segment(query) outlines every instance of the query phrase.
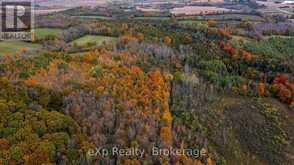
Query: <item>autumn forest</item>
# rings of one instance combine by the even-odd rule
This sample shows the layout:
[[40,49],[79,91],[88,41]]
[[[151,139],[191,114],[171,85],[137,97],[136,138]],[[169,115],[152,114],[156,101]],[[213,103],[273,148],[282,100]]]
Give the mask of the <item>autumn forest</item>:
[[[0,165],[110,165],[114,164],[129,165],[154,165],[158,164],[189,165],[291,165],[294,161],[294,42],[294,27],[285,25],[284,29],[276,28],[269,29],[268,23],[277,24],[274,20],[264,19],[259,22],[244,19],[230,20],[191,17],[179,19],[175,18],[165,19],[127,19],[125,15],[116,19],[99,18],[77,17],[76,13],[88,15],[99,12],[81,7],[56,13],[36,16],[36,30],[32,41],[0,41]],[[143,155],[101,155],[96,149],[100,147],[109,149],[114,146],[124,149],[137,148],[145,151]],[[200,155],[175,154],[169,155],[163,154],[153,155],[154,147],[165,149],[198,150]]]

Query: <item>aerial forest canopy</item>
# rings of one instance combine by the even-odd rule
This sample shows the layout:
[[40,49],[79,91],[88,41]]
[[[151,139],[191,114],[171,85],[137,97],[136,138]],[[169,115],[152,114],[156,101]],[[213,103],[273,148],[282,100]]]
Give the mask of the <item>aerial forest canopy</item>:
[[[294,160],[294,113],[294,26],[283,24],[268,25],[270,21],[261,16],[251,15],[252,20],[216,18],[194,17],[182,18],[150,17],[142,18],[142,16],[131,19],[116,9],[108,9],[113,13],[106,13],[94,8],[90,9],[81,7],[51,14],[37,16],[35,34],[33,41],[0,41],[0,165],[81,165],[104,164],[141,165],[164,164],[191,165],[291,165]],[[111,150],[114,146],[123,149],[140,149],[145,152],[141,154],[108,154],[99,152],[101,148]],[[198,150],[193,154],[154,154],[154,148],[174,150]],[[118,15],[122,17],[111,17],[106,14]]]

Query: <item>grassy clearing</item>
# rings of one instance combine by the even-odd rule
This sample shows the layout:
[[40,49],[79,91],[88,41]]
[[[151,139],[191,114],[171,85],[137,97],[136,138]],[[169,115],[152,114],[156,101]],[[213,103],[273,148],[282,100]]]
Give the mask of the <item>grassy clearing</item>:
[[86,51],[82,51],[84,52],[79,52],[69,53],[69,55],[74,56],[82,56],[86,54],[88,52]]
[[243,40],[245,42],[250,42],[254,41],[254,40],[248,37],[236,35],[233,35],[232,38],[234,40]]
[[205,16],[206,19],[210,19],[223,20],[236,19],[240,19],[246,21],[263,21],[265,20],[261,17],[256,15],[240,14],[223,14],[219,15],[209,15]]
[[278,35],[272,35],[268,36],[265,36],[266,39],[275,38],[283,38],[290,39],[294,39],[294,36],[290,36]]
[[92,15],[88,16],[86,15],[83,15],[79,16],[72,16],[74,17],[84,19],[93,19],[108,20],[112,20],[113,18],[112,17],[102,16],[97,16],[99,15],[95,16],[97,15],[91,16]]
[[72,42],[71,43],[71,44],[75,44],[79,46],[83,46],[88,44],[91,43],[95,43],[96,45],[100,45],[104,42],[112,42],[116,41],[116,38],[114,37],[103,36],[91,35],[87,35],[85,36],[80,38]]
[[133,19],[140,20],[160,20],[158,21],[165,20],[170,20],[170,17],[163,17],[157,16],[159,17],[153,16],[155,17],[149,16],[145,17],[136,17]]
[[51,35],[55,36],[59,35],[62,31],[62,29],[54,28],[37,28],[36,30],[35,28],[36,35],[38,39],[42,39],[46,37],[47,36]]
[[41,45],[32,43],[20,41],[1,41],[0,44],[0,55],[11,54],[13,55],[14,54],[18,51],[22,49],[36,49],[40,47],[40,46]]
[[294,38],[292,37],[272,37],[264,40],[249,42],[245,43],[244,47],[251,52],[262,55],[272,58],[279,58],[288,57],[292,57],[294,56],[293,51],[294,53]]
[[204,22],[203,20],[179,20],[178,23],[183,24],[189,24],[187,25],[198,24]]

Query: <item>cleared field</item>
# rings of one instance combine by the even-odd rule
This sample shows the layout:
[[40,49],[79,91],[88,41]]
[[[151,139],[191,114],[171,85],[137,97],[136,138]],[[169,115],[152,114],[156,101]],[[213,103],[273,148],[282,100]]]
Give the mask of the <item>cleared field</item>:
[[215,14],[220,13],[234,11],[229,9],[217,7],[211,6],[184,6],[186,7],[174,8],[171,11],[172,14],[176,15],[180,15],[184,14],[187,15],[204,14]]
[[40,6],[50,6],[48,7],[55,6],[63,6],[69,8],[71,8],[83,6],[91,6],[104,5],[109,1],[105,0],[74,0],[76,1],[70,0],[40,0],[38,1],[37,1]]
[[250,42],[254,40],[247,37],[235,35],[233,35],[232,38],[232,40],[243,40],[243,42]]
[[238,19],[249,21],[263,21],[265,20],[261,17],[256,15],[242,14],[220,14],[218,15],[208,15],[204,17],[207,19],[223,20]]
[[196,16],[191,17],[183,19],[179,19],[178,22],[182,24],[191,24],[205,21],[206,20],[213,19],[211,20],[217,21],[218,24],[239,24],[241,20],[246,21],[248,21],[261,22],[265,20],[261,17],[256,15],[244,14],[214,14],[214,15]]
[[163,17],[157,16],[159,17],[153,16],[155,17],[149,16],[145,16],[147,17],[136,17],[133,19],[140,20],[168,20],[171,18],[169,17]]
[[277,37],[278,38],[289,38],[287,39],[291,38],[289,39],[294,39],[294,36],[290,36],[276,35],[270,35],[272,36],[267,36],[264,38],[268,39]]
[[294,53],[294,38],[292,37],[272,37],[259,41],[246,42],[244,46],[245,49],[249,51],[259,55],[263,55],[267,57],[273,58],[293,57],[294,56],[293,51]]
[[72,16],[72,17],[84,19],[93,19],[108,20],[112,20],[113,18],[112,17],[102,16],[97,16],[99,15],[95,16],[97,15],[92,16],[82,15],[80,16]]
[[112,42],[116,41],[116,38],[114,37],[101,36],[91,35],[87,35],[85,36],[80,38],[72,42],[71,43],[71,44],[75,44],[79,46],[81,46],[91,43],[96,43],[94,44],[99,45],[103,43],[104,42]]
[[189,25],[194,24],[199,24],[203,22],[203,20],[179,20],[178,23],[183,24],[191,24]]
[[47,36],[51,35],[55,36],[59,35],[62,31],[62,29],[54,28],[38,28],[34,30],[36,31],[35,32],[38,39],[42,39],[46,37]]
[[8,54],[12,54],[12,55],[16,53],[18,51],[22,49],[36,49],[40,47],[40,45],[39,44],[35,44],[27,42],[19,41],[1,41],[0,44],[0,56],[3,55]]

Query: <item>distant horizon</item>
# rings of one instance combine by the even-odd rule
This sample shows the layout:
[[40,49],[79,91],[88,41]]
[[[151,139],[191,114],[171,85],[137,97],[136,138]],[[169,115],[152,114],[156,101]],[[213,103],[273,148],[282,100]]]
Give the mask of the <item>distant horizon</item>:
[[[35,2],[35,4],[46,7],[56,6],[65,7],[70,7],[89,6],[94,6],[105,5],[112,2],[116,2],[133,3],[138,3],[142,2],[147,3],[162,2],[162,0],[31,0]],[[268,0],[267,1],[272,2],[281,1],[279,2],[293,1],[294,1],[294,0]],[[169,2],[183,2],[183,0],[166,0]],[[28,1],[26,0],[4,0],[7,1]],[[186,1],[189,2],[193,1],[196,2],[194,0],[189,0],[191,1]],[[261,0],[256,0],[259,1],[263,1]]]

